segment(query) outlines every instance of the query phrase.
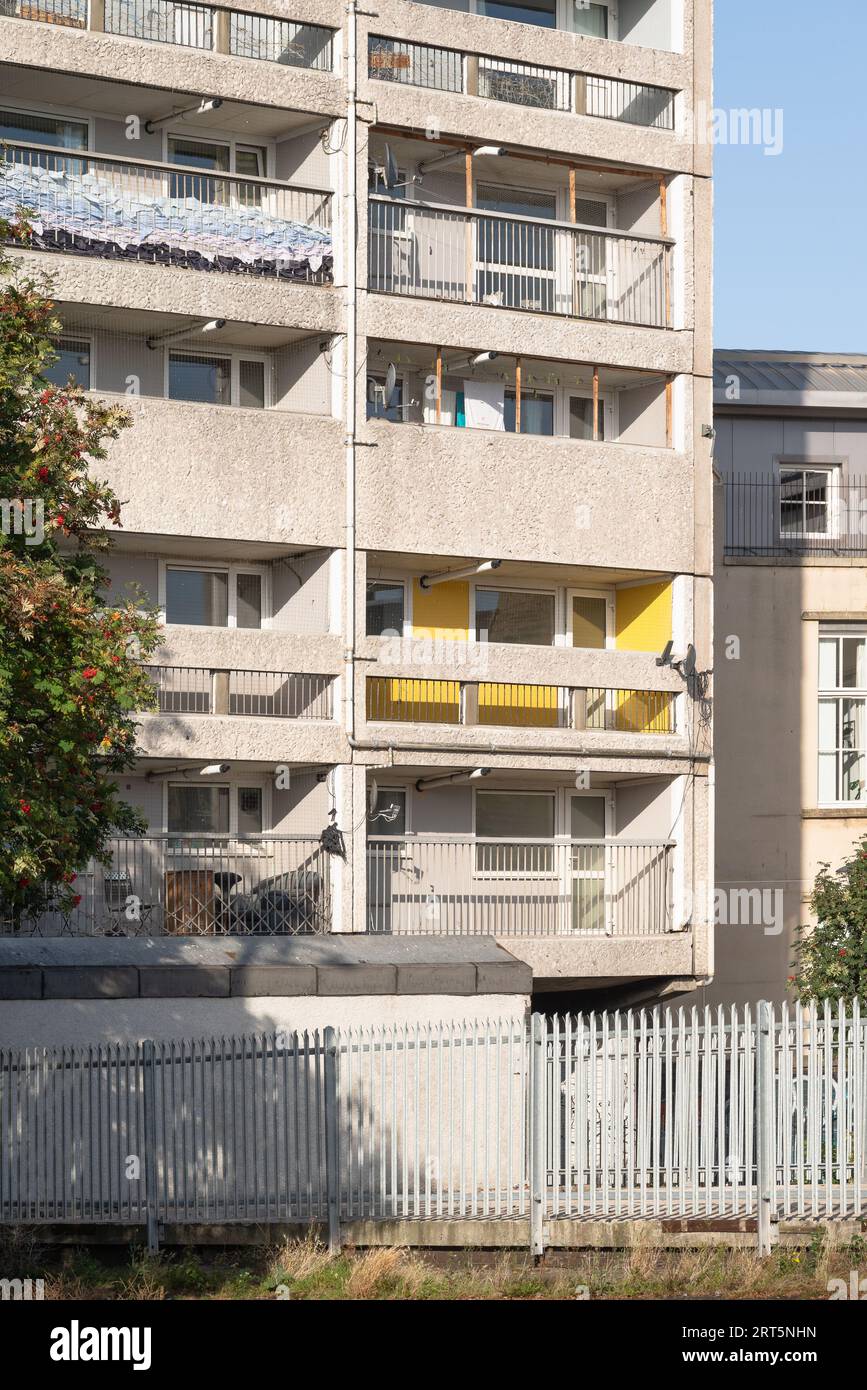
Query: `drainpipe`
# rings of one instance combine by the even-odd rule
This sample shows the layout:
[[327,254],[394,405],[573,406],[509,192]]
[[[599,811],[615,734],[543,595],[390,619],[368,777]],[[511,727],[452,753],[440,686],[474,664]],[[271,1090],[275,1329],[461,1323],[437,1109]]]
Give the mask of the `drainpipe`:
[[[355,747],[356,552],[356,491],[357,285],[357,17],[356,0],[347,0],[347,114],[346,133],[347,183],[345,203],[346,309],[345,400],[345,557],[344,621],[345,639],[344,664],[344,719],[346,734],[351,750]],[[355,863],[354,845],[350,843],[346,866],[351,927],[354,931],[354,885]],[[355,817],[353,760],[350,756],[349,806],[350,810],[349,836],[354,837]]]

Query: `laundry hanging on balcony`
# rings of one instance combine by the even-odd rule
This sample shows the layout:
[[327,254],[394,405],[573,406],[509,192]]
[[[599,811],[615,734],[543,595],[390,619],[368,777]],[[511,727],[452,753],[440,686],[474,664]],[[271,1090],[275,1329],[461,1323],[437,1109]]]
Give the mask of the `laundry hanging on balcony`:
[[[7,165],[0,186],[0,217],[14,219],[24,208],[33,231],[32,244],[40,249],[68,251],[114,259],[130,259],[169,263],[205,270],[235,271],[293,279],[330,280],[333,261],[331,231],[303,222],[270,215],[264,206],[249,207],[227,201],[204,201],[191,197],[153,196],[119,188],[100,175],[14,162]],[[262,202],[267,204],[271,190],[263,191]]]

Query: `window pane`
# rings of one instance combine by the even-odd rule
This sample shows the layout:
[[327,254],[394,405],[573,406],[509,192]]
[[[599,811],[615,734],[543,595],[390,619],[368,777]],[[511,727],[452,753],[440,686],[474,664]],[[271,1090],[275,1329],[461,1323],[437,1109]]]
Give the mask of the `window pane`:
[[843,637],[840,643],[841,651],[841,678],[840,683],[842,688],[857,689],[863,689],[867,683],[867,671],[865,671],[865,650],[867,650],[867,643],[863,637]]
[[404,589],[402,585],[372,582],[367,584],[366,611],[366,635],[377,636],[384,633],[402,635],[404,618]]
[[818,797],[820,804],[830,804],[835,802],[839,799],[837,795],[837,755],[833,753],[822,753],[819,758]]
[[544,794],[478,792],[476,798],[476,835],[483,838],[519,838],[544,839],[554,836],[554,797]]
[[807,532],[823,534],[827,531],[827,513],[829,478],[827,473],[806,472],[804,481],[805,503],[805,524]]
[[[479,184],[477,189],[476,204],[479,209],[528,217],[556,219],[556,194],[543,191],[503,188],[496,185]],[[512,258],[505,255],[495,259],[508,260]]]
[[226,627],[228,622],[228,573],[169,568],[166,577],[166,622]]
[[841,783],[839,800],[844,801],[860,801],[864,799],[865,791],[865,759],[863,754],[854,752],[843,752],[841,760]]
[[236,623],[239,628],[262,628],[262,580],[259,574],[238,573],[236,583]]
[[602,597],[575,595],[572,600],[572,638],[573,646],[600,650],[606,647],[606,620],[607,600]]
[[[591,398],[579,397],[570,397],[569,404],[569,426],[570,438],[593,441],[593,403]],[[597,427],[599,440],[605,440],[605,413],[602,401],[600,400],[598,410],[598,418]]]
[[591,797],[573,797],[571,801],[571,838],[576,839],[605,839],[605,802],[603,797],[589,796]]
[[239,363],[239,380],[238,405],[243,407],[256,408],[265,408],[265,364],[259,361],[242,359]]
[[510,591],[476,590],[476,640],[503,643],[541,645],[553,645],[555,622],[555,603],[553,595]]
[[236,147],[235,170],[239,175],[245,175],[255,177],[264,177],[266,168],[266,154],[264,148],[258,147]]
[[376,809],[372,814],[368,813],[368,828],[370,833],[376,835],[384,835],[403,836],[406,832],[406,791],[402,789],[386,788],[379,788]]
[[220,144],[194,140],[169,135],[168,142],[168,161],[173,164],[200,170],[223,172],[229,172],[229,146]]
[[168,790],[168,831],[175,832],[228,834],[229,829],[229,787],[225,785],[219,786],[204,786],[170,784]]
[[66,386],[71,376],[76,384],[84,389],[90,389],[90,347],[87,341],[68,338],[54,339],[52,345],[57,355],[56,360],[43,367],[42,375],[50,382],[59,386]]
[[832,752],[840,746],[838,735],[838,700],[820,700],[819,705],[819,748],[824,751]]
[[262,819],[262,789],[257,787],[249,788],[239,787],[238,792],[238,831],[239,835],[260,834],[263,828]]
[[556,27],[556,0],[478,0],[477,8],[478,14],[536,26],[552,28]]
[[[88,146],[88,127],[86,123],[49,116],[0,110],[0,138],[28,143],[54,146],[64,149],[77,149],[86,150]],[[50,167],[57,167],[55,162]]]
[[840,726],[841,746],[845,749],[864,750],[867,746],[867,739],[865,739],[865,702],[861,700],[854,700],[846,699],[841,701]]
[[[521,403],[521,434],[544,436],[554,436],[554,401],[551,395],[522,394]],[[504,429],[508,432],[515,432],[516,404],[516,396],[514,390],[506,390],[504,396]]]
[[227,358],[171,353],[169,361],[169,398],[178,400],[223,405],[230,405],[231,377],[231,364]]
[[838,688],[837,662],[838,650],[838,643],[836,638],[819,639],[819,688],[823,690],[832,690]]
[[572,32],[587,36],[608,38],[608,6],[597,3],[586,3],[582,0],[571,0],[566,9],[569,16],[569,27]]

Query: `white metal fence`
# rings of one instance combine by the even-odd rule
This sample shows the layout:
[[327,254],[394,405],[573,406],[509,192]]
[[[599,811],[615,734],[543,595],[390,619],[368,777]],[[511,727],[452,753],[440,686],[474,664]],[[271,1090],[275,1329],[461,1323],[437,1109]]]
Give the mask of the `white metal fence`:
[[147,1223],[152,1244],[162,1223],[327,1221],[334,1242],[342,1220],[505,1218],[525,1220],[533,1250],[542,1251],[551,1219],[672,1217],[755,1219],[761,1249],[769,1249],[772,1220],[801,1215],[834,1220],[867,1215],[867,1034],[857,1004],[851,1012],[760,1006],[752,1009],[645,1011],[493,1022],[434,1023],[253,1037],[0,1052],[0,1221],[7,1223]]
[[558,314],[597,320],[657,327],[670,326],[671,307],[669,273],[670,240],[632,233],[421,202],[372,196],[369,200],[368,288],[373,291]]
[[367,866],[368,930],[378,933],[425,935],[562,936],[651,936],[672,930],[672,843],[624,840],[495,840],[464,836],[427,838],[404,836],[368,839]]

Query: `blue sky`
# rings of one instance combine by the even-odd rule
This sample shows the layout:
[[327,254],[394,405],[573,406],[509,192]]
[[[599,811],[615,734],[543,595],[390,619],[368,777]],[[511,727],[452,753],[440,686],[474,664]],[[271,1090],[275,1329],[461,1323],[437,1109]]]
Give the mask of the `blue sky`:
[[771,158],[754,146],[715,146],[715,342],[719,347],[867,352],[867,0],[845,0],[817,5],[816,0],[715,0],[715,110],[738,108],[783,108],[783,153]]

